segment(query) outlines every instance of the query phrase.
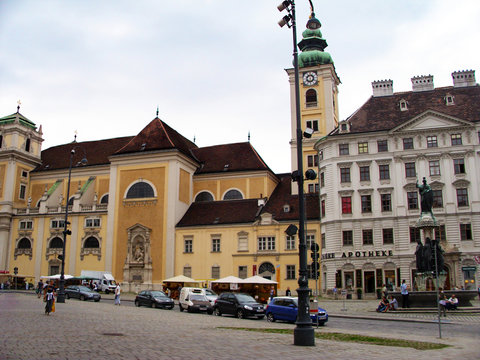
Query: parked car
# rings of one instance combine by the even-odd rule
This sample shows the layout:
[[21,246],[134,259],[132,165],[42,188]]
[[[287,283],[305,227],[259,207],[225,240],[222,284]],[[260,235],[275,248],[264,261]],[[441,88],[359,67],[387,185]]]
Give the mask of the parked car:
[[65,297],[68,299],[73,298],[77,298],[81,300],[93,300],[96,302],[100,301],[101,297],[101,295],[93,291],[89,288],[85,286],[79,285],[70,285],[65,288]]
[[[290,322],[295,322],[297,317],[298,311],[298,297],[274,297],[267,306],[266,311],[267,320],[271,322],[279,320]],[[328,320],[328,316],[327,311],[321,308],[318,308],[318,321],[319,325],[323,326]],[[317,314],[310,314],[311,319],[313,324],[317,324]]]
[[215,303],[214,307],[214,311],[217,316],[221,316],[223,314],[227,314],[236,316],[239,318],[254,317],[259,319],[263,319],[265,315],[265,310],[263,305],[259,303],[251,296],[247,294],[243,293],[228,293],[230,292],[220,294]]
[[146,306],[151,307],[161,308],[170,310],[174,308],[174,301],[170,298],[162,291],[146,290],[142,290],[136,297],[134,301],[136,307],[138,307],[142,305]]
[[218,297],[218,296],[215,292],[210,289],[206,288],[203,289],[205,295],[212,306],[214,306],[215,302]]
[[209,314],[213,314],[213,307],[204,293],[204,289],[196,288],[182,288],[179,299],[179,305],[180,311],[186,310],[189,312],[206,312]]

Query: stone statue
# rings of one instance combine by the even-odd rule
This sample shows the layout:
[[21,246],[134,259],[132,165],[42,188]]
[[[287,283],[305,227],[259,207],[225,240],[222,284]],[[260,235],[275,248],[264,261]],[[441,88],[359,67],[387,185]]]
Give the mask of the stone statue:
[[427,237],[425,241],[425,245],[423,247],[423,263],[424,267],[423,271],[432,271],[432,248],[431,239]]
[[423,255],[424,247],[420,239],[417,239],[417,247],[415,252],[416,260],[416,264],[417,272],[419,272],[421,273],[425,271],[424,259]]
[[432,210],[433,202],[433,192],[430,186],[428,185],[425,177],[423,177],[422,185],[419,185],[417,179],[416,187],[419,188],[419,192],[421,197],[421,212],[424,213],[430,213],[434,218]]
[[142,246],[139,244],[137,244],[135,248],[134,256],[134,260],[137,262],[143,262],[144,258],[144,255]]

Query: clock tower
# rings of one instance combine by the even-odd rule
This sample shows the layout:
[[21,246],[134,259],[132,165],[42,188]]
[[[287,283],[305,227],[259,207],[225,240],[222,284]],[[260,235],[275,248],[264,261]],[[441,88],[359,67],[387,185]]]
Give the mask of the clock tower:
[[[333,130],[338,124],[338,87],[340,80],[336,73],[331,55],[323,50],[328,46],[326,40],[322,38],[322,34],[320,30],[321,25],[312,10],[310,18],[302,35],[303,39],[297,44],[301,52],[298,57],[300,81],[299,85],[302,133],[308,128],[313,131],[312,137],[303,139],[303,158],[304,170],[311,169],[317,171],[318,163],[318,156],[313,146],[318,140]],[[291,107],[291,165],[293,170],[298,169],[297,162],[296,116],[295,105],[295,89],[294,68],[286,70],[289,75]],[[318,180],[305,180],[305,193],[318,192]],[[294,185],[293,193],[298,193]]]

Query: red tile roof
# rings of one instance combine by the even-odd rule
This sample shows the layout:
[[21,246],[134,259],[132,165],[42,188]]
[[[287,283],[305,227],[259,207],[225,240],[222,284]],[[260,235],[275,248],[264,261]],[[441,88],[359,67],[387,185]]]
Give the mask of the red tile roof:
[[238,143],[219,145],[194,149],[192,151],[196,158],[201,162],[201,166],[197,169],[196,174],[215,173],[217,172],[230,171],[228,172],[237,171],[267,170],[273,173],[266,164],[249,142],[241,142],[243,143]]
[[[356,133],[376,131],[384,131],[392,129],[405,122],[423,113],[428,110],[431,110],[465,120],[475,122],[480,121],[480,86],[477,85],[469,87],[455,88],[453,86],[434,89],[429,91],[413,92],[414,91],[396,93],[390,96],[371,97],[367,102],[348,118],[351,124],[351,128],[349,133]],[[447,94],[452,95],[454,99],[454,105],[447,106],[445,99]],[[404,111],[400,111],[399,103],[402,99],[406,101],[408,110]],[[339,135],[335,129],[331,135]]]
[[124,146],[114,153],[117,155],[143,151],[164,150],[168,150],[177,149],[189,157],[193,158],[191,150],[197,148],[197,145],[184,137],[157,117],[150,122],[139,134],[134,137]]
[[130,141],[133,137],[122,137],[110,139],[81,142],[76,142],[55,146],[42,151],[41,156],[42,164],[33,171],[43,171],[63,169],[69,169],[70,153],[72,149],[76,149],[76,154],[74,158],[75,163],[81,160],[85,154],[88,162],[86,166],[110,164],[110,162],[108,158],[116,151]]

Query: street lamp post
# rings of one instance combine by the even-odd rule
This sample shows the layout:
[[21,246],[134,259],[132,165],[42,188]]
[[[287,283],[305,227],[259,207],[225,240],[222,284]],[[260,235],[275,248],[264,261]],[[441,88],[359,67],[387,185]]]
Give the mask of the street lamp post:
[[[75,154],[75,148],[73,148],[70,153],[69,168],[68,175],[67,192],[64,223],[63,238],[63,247],[61,261],[61,273],[59,283],[59,290],[57,296],[57,303],[65,303],[65,267],[66,245],[67,235],[71,235],[71,232],[68,228],[69,199],[70,195],[70,191],[71,175],[73,159]],[[78,164],[87,164],[86,156]]]
[[305,225],[305,209],[303,167],[303,159],[302,142],[303,136],[301,124],[301,119],[299,93],[299,73],[295,7],[294,0],[284,0],[278,7],[279,11],[287,10],[288,14],[283,17],[278,23],[282,27],[285,25],[292,28],[293,32],[294,86],[295,86],[296,128],[297,158],[297,164],[298,168],[297,173],[299,206],[299,227],[298,231],[299,243],[299,278],[298,282],[299,286],[297,290],[298,298],[298,312],[294,334],[294,345],[305,346],[315,346],[314,331],[310,317],[309,300],[309,293],[307,271],[307,250],[304,231]]

